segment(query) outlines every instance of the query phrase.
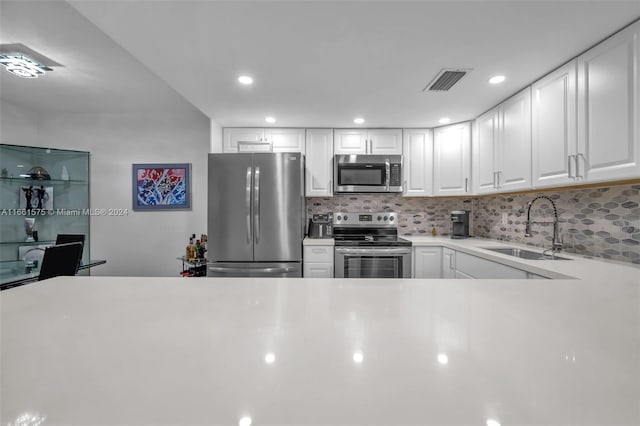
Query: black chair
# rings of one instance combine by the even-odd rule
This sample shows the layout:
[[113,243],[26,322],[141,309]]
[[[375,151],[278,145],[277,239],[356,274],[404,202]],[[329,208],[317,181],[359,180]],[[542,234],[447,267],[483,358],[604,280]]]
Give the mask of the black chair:
[[74,242],[46,247],[38,279],[39,281],[58,276],[72,276],[76,275],[81,260],[83,246],[81,242]]
[[76,242],[80,242],[84,245],[85,238],[85,234],[57,234],[55,245],[65,244],[67,243]]

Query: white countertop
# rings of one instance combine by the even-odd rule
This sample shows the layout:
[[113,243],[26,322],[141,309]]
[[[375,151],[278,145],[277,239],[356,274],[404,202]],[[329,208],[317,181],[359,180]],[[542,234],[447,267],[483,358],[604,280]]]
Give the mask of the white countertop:
[[[42,425],[238,425],[241,418],[251,416],[253,425],[486,425],[489,418],[503,425],[639,425],[640,417],[640,285],[635,279],[610,276],[603,280],[597,275],[578,279],[540,280],[451,280],[195,278],[61,277],[1,292],[1,425],[36,424],[36,418],[44,418]],[[16,420],[31,414],[32,424]]]

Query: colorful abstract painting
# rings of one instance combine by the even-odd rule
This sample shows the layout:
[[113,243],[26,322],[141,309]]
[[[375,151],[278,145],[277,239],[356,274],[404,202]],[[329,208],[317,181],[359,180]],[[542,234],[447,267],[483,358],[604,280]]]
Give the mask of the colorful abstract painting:
[[133,164],[133,210],[139,210],[191,209],[190,190],[190,164]]

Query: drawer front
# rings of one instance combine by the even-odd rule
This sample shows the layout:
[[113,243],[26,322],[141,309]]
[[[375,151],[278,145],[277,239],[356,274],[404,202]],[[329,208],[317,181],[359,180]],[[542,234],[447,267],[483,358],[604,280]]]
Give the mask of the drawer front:
[[328,262],[333,263],[334,255],[334,250],[333,246],[304,246],[304,262]]
[[334,272],[333,263],[304,263],[303,270],[303,277],[308,278],[332,278]]

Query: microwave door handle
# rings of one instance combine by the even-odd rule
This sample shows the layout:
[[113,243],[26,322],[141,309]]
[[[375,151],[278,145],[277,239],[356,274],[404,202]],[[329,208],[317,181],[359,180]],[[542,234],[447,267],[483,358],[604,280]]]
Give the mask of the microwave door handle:
[[388,159],[385,162],[385,167],[386,177],[385,181],[386,185],[386,189],[389,190],[390,188],[390,163]]

